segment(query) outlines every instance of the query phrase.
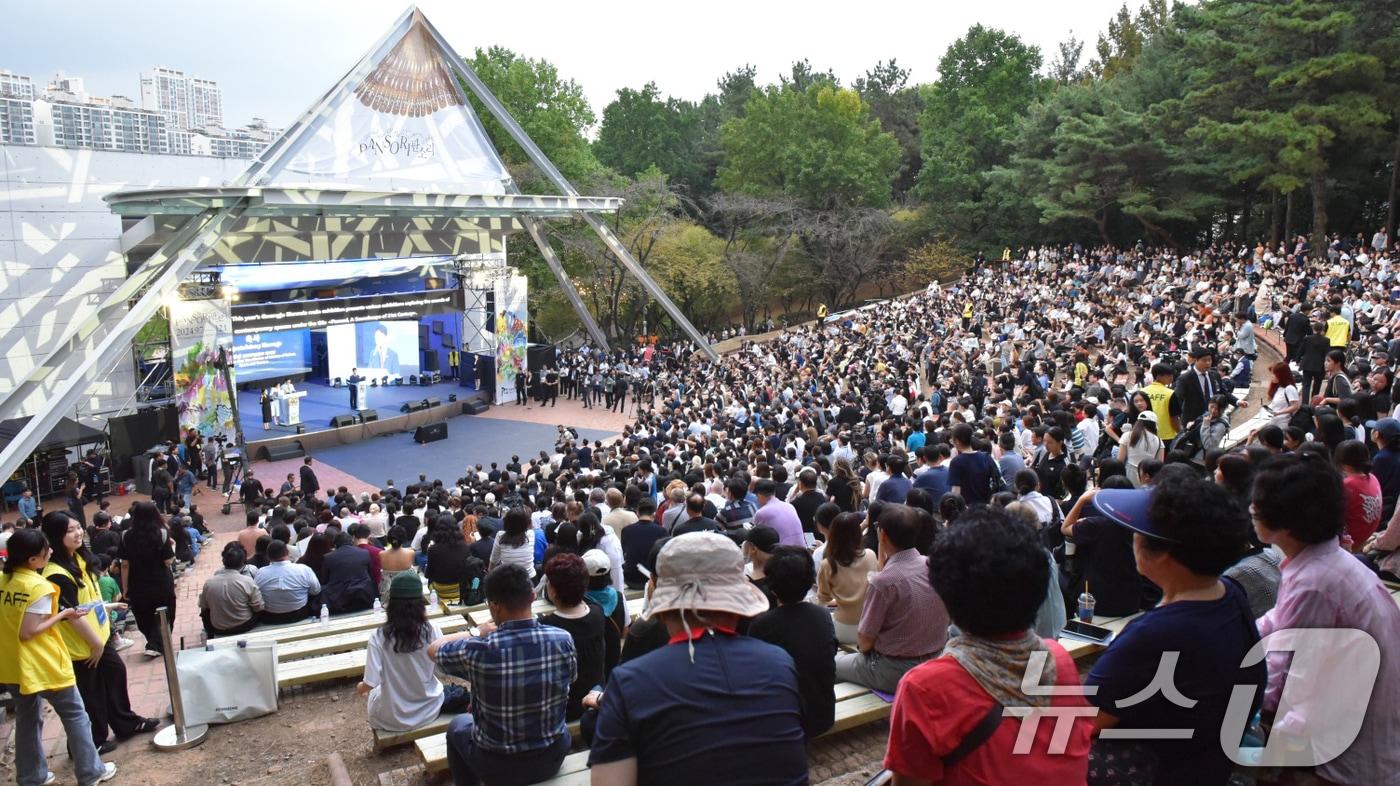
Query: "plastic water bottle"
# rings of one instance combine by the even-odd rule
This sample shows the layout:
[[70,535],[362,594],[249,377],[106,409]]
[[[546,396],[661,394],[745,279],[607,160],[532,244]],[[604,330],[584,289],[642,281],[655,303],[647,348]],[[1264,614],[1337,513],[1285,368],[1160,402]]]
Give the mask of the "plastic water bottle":
[[439,597],[437,591],[431,588],[429,596],[429,605],[435,609],[439,606]]
[[373,605],[373,611],[376,615],[383,611],[382,603],[380,598],[375,598]]
[[1078,617],[1080,621],[1088,623],[1092,622],[1094,615],[1096,601],[1093,595],[1089,591],[1087,582],[1086,581],[1085,590],[1078,598]]
[[322,604],[320,612],[320,622],[322,626],[328,626],[330,622],[330,613],[327,604]]

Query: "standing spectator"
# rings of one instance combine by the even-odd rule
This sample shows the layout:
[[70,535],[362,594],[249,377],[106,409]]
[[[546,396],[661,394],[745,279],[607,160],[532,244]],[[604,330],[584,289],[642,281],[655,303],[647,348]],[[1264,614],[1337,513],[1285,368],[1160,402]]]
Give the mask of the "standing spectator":
[[446,636],[429,644],[428,653],[445,673],[468,681],[472,687],[470,711],[454,718],[447,731],[447,758],[456,786],[476,786],[481,783],[537,783],[556,774],[571,745],[565,717],[570,688],[577,674],[577,656],[569,633],[534,619],[531,609],[534,597],[530,574],[517,564],[506,564],[489,572],[484,586],[492,621],[480,625],[480,638],[466,632]]
[[300,476],[300,489],[304,499],[309,500],[315,500],[321,488],[318,478],[314,470],[312,457],[306,456],[299,470]]
[[837,678],[886,692],[893,692],[902,676],[917,665],[938,656],[947,640],[948,615],[943,603],[928,581],[927,558],[914,549],[921,527],[920,517],[914,509],[901,505],[884,507],[878,519],[878,541],[882,568],[870,580],[858,628],[858,652],[838,654],[836,661]]
[[146,640],[145,653],[148,657],[162,657],[160,630],[156,608],[167,606],[167,624],[173,628],[176,612],[176,599],[171,565],[175,557],[173,542],[155,503],[138,502],[133,504],[124,529],[119,553],[123,590],[138,627]]
[[174,484],[173,477],[168,469],[163,454],[158,454],[152,462],[152,472],[150,477],[151,489],[151,499],[159,513],[169,513],[170,502],[174,495]]
[[[1085,782],[1093,720],[1079,713],[1064,737],[1061,723],[1035,722],[1028,750],[1021,745],[1026,719],[1006,717],[1005,707],[1084,709],[1086,702],[1076,689],[1080,685],[1074,660],[1056,641],[1038,637],[1031,629],[1051,575],[1038,537],[1031,527],[994,508],[981,508],[961,517],[934,545],[929,556],[929,578],[960,633],[948,642],[944,656],[913,668],[898,685],[884,765],[896,774],[895,783],[1023,783],[1072,784]],[[1038,655],[1045,658],[1038,685],[1060,687],[1060,694],[1025,691],[1030,662]]]
[[1322,321],[1312,325],[1312,334],[1304,338],[1299,350],[1299,366],[1302,373],[1302,393],[1305,400],[1311,401],[1320,392],[1325,373],[1325,361],[1331,345],[1326,335],[1327,326]]
[[1130,432],[1121,439],[1117,454],[1117,459],[1123,463],[1127,477],[1133,487],[1141,487],[1143,483],[1139,470],[1144,461],[1153,460],[1161,463],[1165,455],[1165,445],[1157,435],[1158,423],[1156,413],[1149,410],[1138,413]]
[[811,555],[803,547],[778,546],[765,564],[768,587],[779,606],[754,618],[749,627],[750,636],[782,648],[792,657],[798,676],[798,684],[803,710],[803,726],[809,740],[829,730],[834,722],[835,699],[834,695],[836,639],[831,617],[826,611],[804,600],[816,579]]
[[111,780],[116,774],[116,764],[102,762],[93,742],[93,733],[63,637],[57,627],[63,623],[83,619],[84,613],[74,607],[59,609],[57,588],[41,576],[51,553],[43,532],[32,529],[17,530],[7,543],[8,555],[0,582],[0,683],[11,687],[15,700],[15,770],[20,784],[50,784],[57,780],[49,770],[42,740],[44,725],[41,701],[47,701],[61,720],[69,746],[68,753],[81,784],[96,784]]
[[37,501],[33,496],[33,492],[30,488],[26,487],[22,489],[20,497],[17,501],[16,506],[19,514],[21,518],[31,521],[37,520],[39,509]]
[[[140,716],[132,711],[127,685],[127,671],[111,632],[110,611],[101,596],[99,563],[83,544],[83,527],[62,512],[54,511],[43,516],[42,530],[52,547],[49,562],[42,572],[57,591],[60,609],[93,606],[81,618],[67,621],[58,627],[71,660],[77,686],[90,721],[93,743],[100,754],[111,753],[117,746],[117,741],[156,730],[158,721]],[[108,739],[109,728],[116,739]]]
[[665,530],[654,521],[656,503],[650,496],[644,496],[638,501],[636,511],[638,518],[635,523],[624,528],[620,537],[623,559],[623,575],[626,588],[635,590],[643,588],[647,583],[647,577],[639,569],[654,544],[666,535]]
[[731,539],[709,532],[671,538],[660,551],[649,615],[662,619],[672,643],[616,667],[604,692],[586,697],[584,705],[599,707],[596,735],[588,758],[597,783],[664,783],[673,786],[740,783],[803,783],[808,774],[797,673],[791,657],[779,648],[735,632],[741,621],[767,610],[767,600],[744,578],[742,555]]
[[965,423],[959,423],[952,428],[952,441],[957,454],[950,462],[947,481],[951,492],[960,496],[969,505],[990,503],[993,483],[1000,487],[1001,479],[999,469],[990,455],[974,449],[972,427]]

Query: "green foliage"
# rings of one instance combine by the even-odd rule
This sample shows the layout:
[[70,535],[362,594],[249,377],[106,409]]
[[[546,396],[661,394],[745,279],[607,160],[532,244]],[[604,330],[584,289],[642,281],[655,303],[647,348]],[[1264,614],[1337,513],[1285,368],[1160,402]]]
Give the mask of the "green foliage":
[[[562,78],[552,64],[542,59],[529,59],[502,47],[494,46],[487,50],[477,49],[469,64],[491,91],[505,106],[529,136],[564,175],[572,180],[596,174],[601,168],[586,139],[587,130],[594,124],[595,118],[581,87],[574,80]],[[492,139],[509,165],[521,165],[529,161],[523,151],[479,102],[473,101],[474,107]]]
[[1037,74],[1042,61],[1039,50],[1002,31],[976,25],[949,47],[939,64],[939,80],[924,89],[921,119],[923,168],[919,175],[917,193],[930,205],[938,229],[970,245],[992,242],[1003,235],[1031,206],[1013,192],[995,189],[994,169],[1009,164],[1017,119],[1023,116],[1034,101],[1048,91],[1049,83]]
[[854,205],[883,206],[890,202],[892,180],[899,166],[900,148],[894,137],[883,131],[858,93],[831,85],[824,79],[817,79],[801,91],[792,84],[773,86],[752,95],[745,105],[744,114],[723,124],[720,139],[725,159],[718,172],[717,183],[721,188],[753,195],[787,194],[812,207]]
[[908,84],[910,72],[898,65],[894,59],[879,63],[854,83],[854,87],[868,105],[872,115],[879,121],[882,128],[896,138],[902,151],[901,165],[893,185],[895,199],[902,199],[913,188],[922,165],[919,117],[923,104],[919,88]]
[[605,108],[594,151],[600,162],[625,175],[632,176],[654,167],[693,194],[707,194],[712,177],[707,170],[704,152],[705,124],[701,109],[693,103],[670,97],[662,99],[655,83],[647,83],[641,90],[619,89],[616,100]]

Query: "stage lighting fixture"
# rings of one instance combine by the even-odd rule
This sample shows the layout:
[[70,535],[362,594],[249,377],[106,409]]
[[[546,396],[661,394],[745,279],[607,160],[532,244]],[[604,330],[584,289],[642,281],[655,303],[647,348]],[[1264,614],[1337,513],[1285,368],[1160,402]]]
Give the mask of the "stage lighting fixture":
[[371,378],[369,383],[371,387],[378,387],[378,380]]
[[385,387],[389,386],[389,377],[386,375],[381,378],[380,385]]
[[408,413],[413,409],[413,405],[410,403],[404,403],[400,408],[400,413]]
[[416,375],[411,375],[408,379],[411,386],[417,383]]
[[458,399],[457,395],[454,393],[448,395],[448,401],[451,403],[455,403]]
[[343,384],[341,377],[335,377],[331,386],[336,387],[341,387]]
[[421,401],[419,405],[418,405],[420,409],[426,409],[430,408],[429,400],[425,398]]

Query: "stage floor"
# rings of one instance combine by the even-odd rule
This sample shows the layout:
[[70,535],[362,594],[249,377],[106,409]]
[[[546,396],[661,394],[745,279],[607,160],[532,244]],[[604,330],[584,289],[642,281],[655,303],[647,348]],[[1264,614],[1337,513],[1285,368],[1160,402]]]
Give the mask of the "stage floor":
[[[305,380],[295,386],[308,394],[301,400],[300,415],[307,432],[329,430],[331,417],[355,413],[349,406],[349,390],[345,387],[335,388],[321,381]],[[393,386],[368,388],[368,401],[370,408],[378,411],[381,418],[397,415],[402,404],[433,397],[446,401],[449,394],[456,394],[460,399],[476,391],[471,385],[460,385],[455,381],[445,381],[439,384],[426,386]],[[246,441],[251,444],[263,440],[295,433],[295,427],[273,425],[270,430],[263,431],[259,389],[241,390],[238,395],[239,417]]]

